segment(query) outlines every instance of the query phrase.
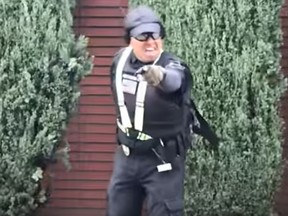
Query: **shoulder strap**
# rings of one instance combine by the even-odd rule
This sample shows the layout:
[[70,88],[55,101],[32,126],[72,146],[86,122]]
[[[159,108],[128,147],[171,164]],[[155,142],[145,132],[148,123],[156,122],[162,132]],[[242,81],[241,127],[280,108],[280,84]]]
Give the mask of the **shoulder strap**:
[[124,66],[132,50],[132,48],[128,46],[122,53],[120,57],[119,61],[116,68],[116,90],[118,106],[119,108],[121,121],[125,128],[131,128],[132,126],[128,112],[125,102],[123,91],[122,82],[122,74]]
[[215,145],[217,146],[219,143],[219,139],[216,134],[212,129],[210,125],[209,124],[199,112],[197,109],[195,104],[193,100],[191,98],[190,101],[190,108],[193,113],[194,121],[198,122],[192,126],[193,130],[193,132],[199,135],[200,135],[210,142],[210,144]]
[[209,124],[205,119],[200,113],[197,108],[195,103],[193,100],[191,93],[193,81],[192,74],[191,76],[190,71],[186,71],[187,90],[184,96],[185,100],[185,104],[188,105],[189,109],[190,118],[192,118],[190,122],[192,122],[192,128],[194,133],[199,135],[201,136],[210,142],[210,144],[217,146],[218,145],[220,140]]

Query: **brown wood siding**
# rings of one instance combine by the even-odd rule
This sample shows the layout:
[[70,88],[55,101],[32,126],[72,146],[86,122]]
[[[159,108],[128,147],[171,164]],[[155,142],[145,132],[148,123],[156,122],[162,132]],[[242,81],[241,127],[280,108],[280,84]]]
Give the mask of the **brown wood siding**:
[[[280,16],[281,26],[282,30],[283,42],[281,46],[281,71],[286,78],[288,75],[288,0],[285,0],[284,4],[280,12]],[[285,165],[280,187],[275,200],[275,212],[277,212],[279,216],[288,216],[288,169]],[[281,115],[284,120],[284,127],[287,128],[288,124],[288,90],[283,96],[281,102],[281,109],[280,107]],[[288,154],[288,130],[284,128],[284,133],[283,152],[283,159],[287,160]]]
[[89,38],[89,44],[88,49],[90,53],[95,56],[94,61],[94,67],[92,73],[81,82],[81,95],[77,114],[70,120],[67,138],[71,146],[70,160],[72,166],[72,170],[68,172],[64,169],[63,165],[59,164],[51,168],[54,174],[53,183],[53,190],[49,202],[43,207],[38,209],[36,216],[61,216],[65,215],[74,216],[104,216],[106,205],[106,189],[111,173],[113,162],[113,155],[116,147],[115,140],[115,113],[110,88],[109,68],[112,61],[112,57],[119,48],[125,45],[123,38],[124,32],[122,27],[123,17],[128,4],[127,0],[78,0],[74,18],[74,28],[77,35],[82,34]]
[[[123,38],[122,21],[124,12],[127,7],[128,0],[78,0],[78,5],[75,14],[74,27],[77,34],[83,34],[89,37],[89,50],[91,54],[95,56],[93,72],[81,84],[81,97],[77,115],[71,119],[69,126],[69,133],[67,137],[71,145],[71,151],[70,158],[73,168],[70,172],[66,172],[61,164],[57,165],[51,169],[55,175],[53,185],[53,192],[49,202],[45,207],[41,208],[37,211],[37,216],[61,216],[65,215],[74,216],[104,216],[106,205],[106,189],[112,168],[113,155],[115,148],[114,136],[115,128],[114,110],[113,103],[109,86],[109,67],[111,63],[112,56],[124,43]],[[281,47],[282,57],[281,62],[283,75],[288,76],[288,0],[286,0],[280,15],[284,41]],[[275,202],[275,211],[281,216],[288,216],[288,169],[285,168],[281,184],[281,188],[277,194]],[[281,103],[281,114],[285,120],[285,126],[288,127],[288,91],[283,97]],[[285,140],[283,144],[283,158],[288,158],[288,129],[284,133]]]

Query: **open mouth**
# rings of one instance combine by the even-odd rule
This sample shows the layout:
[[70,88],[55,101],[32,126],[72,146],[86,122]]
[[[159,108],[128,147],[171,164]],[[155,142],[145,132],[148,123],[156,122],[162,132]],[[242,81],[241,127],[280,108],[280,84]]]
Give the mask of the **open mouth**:
[[150,55],[155,53],[156,49],[157,48],[146,48],[145,51],[146,54]]

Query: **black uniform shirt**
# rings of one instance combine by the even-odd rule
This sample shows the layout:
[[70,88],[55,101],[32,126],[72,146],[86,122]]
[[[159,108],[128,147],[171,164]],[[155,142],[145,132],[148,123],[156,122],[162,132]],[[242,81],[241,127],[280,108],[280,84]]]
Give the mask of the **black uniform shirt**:
[[[163,85],[161,88],[148,85],[145,97],[144,108],[143,132],[155,138],[163,138],[173,136],[178,133],[179,133],[183,126],[183,95],[187,88],[185,80],[187,73],[190,73],[189,68],[185,65],[180,64],[180,61],[168,52],[164,51],[156,64],[166,68],[166,75],[164,79],[175,79],[170,81],[179,82],[179,88],[171,92],[171,87],[165,85],[169,85],[169,80],[165,80],[159,85]],[[134,124],[135,106],[138,83],[135,72],[145,64],[136,58],[132,52],[129,58],[128,58],[123,71],[123,85],[125,102],[130,118],[131,123]],[[112,75],[111,78],[112,90],[116,105],[117,105],[117,98],[115,82],[115,74],[118,60],[120,56],[119,54],[114,57],[114,62],[111,68]],[[174,73],[175,77],[171,76],[167,73]],[[118,118],[119,116],[119,111],[117,108]],[[151,64],[154,62],[144,63],[147,64]]]

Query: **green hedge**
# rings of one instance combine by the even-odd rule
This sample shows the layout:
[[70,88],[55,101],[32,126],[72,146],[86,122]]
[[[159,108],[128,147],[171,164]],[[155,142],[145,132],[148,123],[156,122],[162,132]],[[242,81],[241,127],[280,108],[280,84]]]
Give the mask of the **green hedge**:
[[179,0],[130,0],[130,5],[147,4],[153,7],[161,17],[167,30],[166,49],[173,52],[184,60],[190,65],[194,79],[193,92],[196,102],[203,115],[209,120],[223,140],[222,140],[218,156],[208,150],[200,138],[195,146],[194,151],[189,152],[187,163],[187,176],[185,185],[186,213],[190,216],[193,211],[195,216],[235,216],[239,215],[268,216],[272,210],[274,194],[278,186],[279,174],[281,170],[281,131],[282,121],[279,116],[278,109],[280,97],[285,88],[284,80],[280,74],[279,65],[280,56],[279,47],[282,39],[279,16],[282,1],[278,0],[191,0],[187,1]]
[[70,0],[9,0],[1,0],[0,5],[0,106],[0,216],[19,216],[26,215],[37,206],[37,197],[39,182],[36,173],[40,178],[42,170],[38,167],[44,168],[47,163],[54,156],[55,150],[60,142],[62,134],[65,130],[67,121],[73,112],[80,94],[78,88],[80,80],[92,70],[92,60],[86,52],[87,42],[84,37],[75,37],[72,28],[73,23],[72,10],[75,6],[75,2]]

